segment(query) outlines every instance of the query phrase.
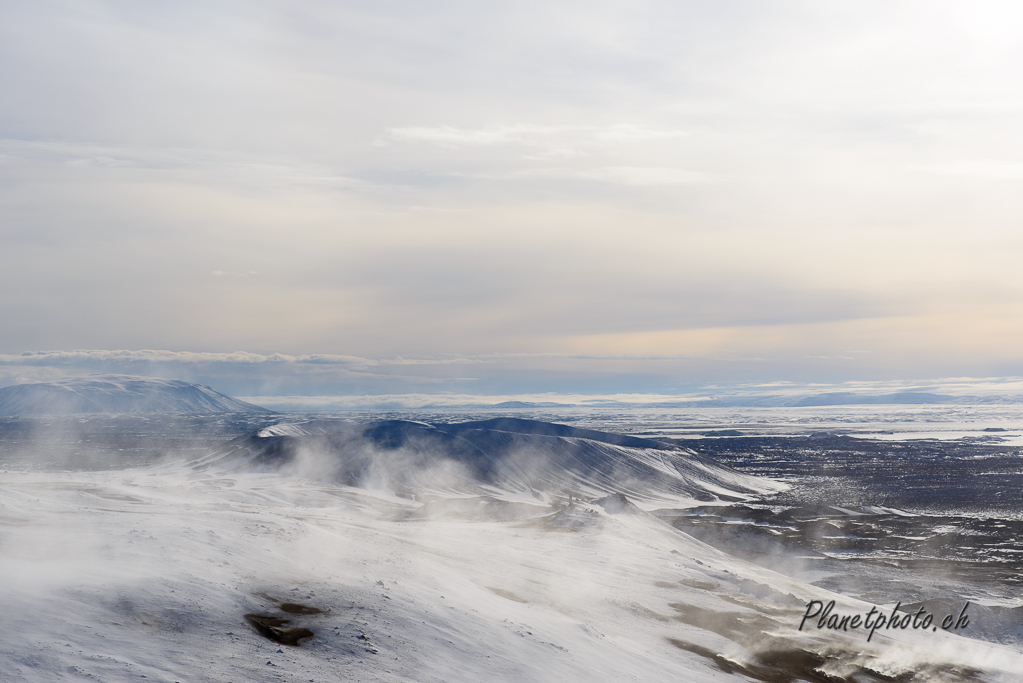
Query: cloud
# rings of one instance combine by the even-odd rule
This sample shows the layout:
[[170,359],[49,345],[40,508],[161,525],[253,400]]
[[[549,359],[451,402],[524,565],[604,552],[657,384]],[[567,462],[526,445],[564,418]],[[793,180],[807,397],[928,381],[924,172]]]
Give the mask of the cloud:
[[387,131],[389,140],[411,143],[427,143],[441,146],[492,145],[529,141],[539,136],[546,136],[559,132],[559,128],[519,125],[484,129],[460,129],[449,126],[429,127],[412,127],[392,128]]
[[1023,163],[1011,163],[988,160],[986,161],[968,161],[952,163],[917,166],[910,166],[911,170],[939,175],[954,176],[984,180],[1023,180]]
[[691,131],[676,129],[656,129],[634,124],[620,124],[599,128],[592,128],[587,131],[597,140],[610,142],[625,143],[686,137],[691,135]]
[[[548,179],[567,180],[586,180],[620,185],[628,187],[667,187],[683,185],[703,185],[719,182],[720,178],[708,173],[680,168],[651,166],[606,166],[587,168],[550,167],[531,168],[505,173],[469,173],[460,175],[472,178],[490,180]],[[530,160],[547,162],[564,160],[579,156],[575,151],[559,148],[524,157]]]
[[589,170],[578,171],[573,174],[577,177],[609,182],[619,183],[631,186],[660,186],[695,185],[714,182],[714,177],[706,173],[677,168],[663,167],[644,167],[620,166],[618,167],[606,167]]
[[0,166],[42,165],[73,170],[131,170],[150,173],[161,172],[192,178],[202,177],[204,183],[214,182],[218,185],[285,183],[298,186],[355,189],[367,189],[368,181],[334,173],[328,166],[307,161],[303,162],[277,155],[259,155],[250,151],[166,146],[134,145],[102,145],[83,142],[7,139],[0,139]]
[[6,163],[20,161],[63,164],[68,166],[167,169],[172,168],[189,168],[227,161],[227,155],[206,150],[182,148],[118,145],[103,145],[92,143],[70,141],[32,140],[6,138],[0,141],[0,153]]
[[[639,10],[619,4],[483,3],[166,3],[129,11],[113,0],[69,3],[0,3],[0,64],[0,89],[6,96],[0,119],[0,343],[5,373],[113,371],[176,373],[227,384],[237,393],[479,391],[514,393],[541,388],[656,391],[690,381],[943,374],[1019,373],[1018,181],[1021,172],[1015,7],[994,3],[981,12],[951,5],[858,3],[737,4],[656,0]],[[27,356],[9,354],[46,349],[135,349]]]
[[625,360],[667,360],[690,357],[682,354],[610,354],[588,353],[491,353],[472,356],[410,358],[398,357],[373,359],[347,355],[327,354],[290,355],[281,353],[263,354],[238,351],[228,353],[155,350],[94,350],[36,351],[17,354],[0,354],[0,365],[14,366],[65,367],[111,364],[157,364],[169,366],[212,365],[216,364],[251,367],[257,371],[262,366],[280,367],[289,365],[335,367],[358,370],[400,367],[424,368],[511,363],[542,359]]
[[684,137],[691,134],[687,131],[675,129],[658,129],[636,124],[620,124],[604,126],[547,126],[523,124],[473,129],[458,128],[451,126],[409,126],[388,129],[386,137],[379,139],[380,144],[389,141],[408,143],[423,143],[446,147],[507,145],[511,144],[539,146],[551,144],[551,140],[573,140],[576,144],[631,143]]
[[[380,362],[355,356],[331,354],[290,355],[277,353],[271,354],[261,354],[245,352],[194,352],[144,349],[140,350],[89,350],[24,352],[20,354],[0,354],[0,364],[35,365],[52,365],[95,362],[166,363],[192,364],[201,363],[223,363],[253,365],[294,363],[299,364],[328,364],[367,368]],[[398,358],[393,364],[416,364],[423,361],[406,361]]]
[[214,276],[219,277],[227,276],[230,277],[248,277],[257,274],[256,271],[241,272],[214,270],[210,273]]

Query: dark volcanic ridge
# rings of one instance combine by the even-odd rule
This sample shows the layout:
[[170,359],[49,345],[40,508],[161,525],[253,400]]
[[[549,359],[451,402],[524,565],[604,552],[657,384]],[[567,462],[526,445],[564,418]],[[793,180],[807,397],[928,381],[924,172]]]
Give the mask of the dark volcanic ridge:
[[0,389],[0,416],[54,415],[107,413],[112,414],[202,414],[225,413],[271,414],[273,411],[230,397],[209,387],[182,381],[125,375],[90,375],[51,382],[15,385]]
[[318,420],[271,426],[230,442],[217,452],[195,463],[196,468],[235,471],[281,471],[348,485],[389,490],[403,496],[426,501],[431,493],[456,494],[489,497],[523,496],[545,502],[570,496],[586,501],[622,493],[632,500],[670,506],[675,502],[737,502],[784,490],[786,486],[770,479],[746,475],[682,447],[652,440],[524,419],[500,418],[452,424],[433,424],[396,420],[365,422]]

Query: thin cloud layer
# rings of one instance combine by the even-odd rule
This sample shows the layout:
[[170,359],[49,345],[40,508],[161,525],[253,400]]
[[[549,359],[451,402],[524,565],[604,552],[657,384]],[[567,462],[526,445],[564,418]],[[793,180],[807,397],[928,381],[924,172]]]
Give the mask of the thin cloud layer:
[[545,146],[550,144],[550,139],[573,140],[578,144],[624,143],[682,137],[688,135],[689,131],[655,129],[633,124],[622,124],[602,126],[540,126],[520,124],[480,129],[461,129],[450,126],[393,128],[388,130],[386,137],[379,139],[377,144],[386,144],[390,141],[410,143],[426,143],[446,147],[509,145]]
[[[670,391],[707,381],[813,381],[1023,373],[1018,341],[1023,311],[1018,228],[1023,139],[1018,130],[1019,7],[1000,1],[958,6],[918,2],[447,3],[187,2],[140,8],[112,0],[46,1],[0,6],[0,86],[7,96],[0,117],[0,351],[7,359],[33,349],[198,349],[217,358],[151,355],[3,361],[2,368],[114,367],[225,367],[246,395],[279,389],[315,395],[345,387],[390,393],[423,389],[512,393],[535,391]],[[287,362],[222,359],[235,348]],[[303,368],[290,380],[271,367]]]

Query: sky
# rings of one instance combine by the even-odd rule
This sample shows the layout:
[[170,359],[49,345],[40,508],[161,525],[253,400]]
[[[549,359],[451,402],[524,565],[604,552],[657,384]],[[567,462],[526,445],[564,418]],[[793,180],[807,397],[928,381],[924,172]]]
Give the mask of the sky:
[[716,386],[799,383],[809,386],[1023,376],[1023,90],[1023,9],[1011,2],[750,1],[508,2],[289,2],[44,0],[0,3],[0,386],[93,372],[124,372],[203,381],[235,395],[525,394],[685,394]]

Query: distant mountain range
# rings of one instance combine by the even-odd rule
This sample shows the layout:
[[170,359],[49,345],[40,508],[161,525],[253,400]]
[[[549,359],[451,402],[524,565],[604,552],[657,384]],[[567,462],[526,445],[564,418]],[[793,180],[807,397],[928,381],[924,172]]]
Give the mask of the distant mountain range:
[[879,393],[843,392],[772,394],[733,394],[721,393],[716,395],[665,397],[658,401],[642,400],[635,401],[593,397],[574,401],[568,397],[563,401],[542,401],[508,400],[494,403],[489,396],[464,397],[464,402],[454,403],[448,397],[435,403],[423,403],[421,395],[403,395],[314,397],[292,396],[250,397],[280,413],[319,413],[361,411],[390,411],[404,409],[414,411],[516,411],[554,411],[571,408],[598,408],[604,410],[660,409],[683,410],[706,408],[727,408],[760,407],[769,408],[896,405],[905,406],[940,405],[1014,405],[1023,403],[1023,395],[1009,393],[997,395],[957,395],[918,390],[904,390]]
[[620,401],[604,401],[597,403],[578,404],[538,403],[511,401],[485,406],[481,405],[471,407],[487,407],[495,409],[513,409],[547,407],[573,407],[585,405],[612,408],[628,408],[637,407],[658,408],[743,407],[796,407],[860,405],[1002,404],[1019,403],[1022,398],[1015,396],[960,396],[919,391],[904,391],[879,394],[869,394],[854,392],[832,392],[810,395],[753,395],[723,396],[702,400],[697,400],[632,403]]
[[986,402],[982,398],[947,395],[918,391],[904,391],[882,394],[869,394],[853,392],[832,392],[813,395],[789,396],[765,396],[725,397],[702,403],[706,405],[735,406],[762,406],[797,407],[843,405],[918,405]]
[[272,413],[273,411],[233,398],[208,387],[182,381],[124,375],[90,375],[51,382],[15,385],[0,389],[0,416],[95,413],[163,413],[186,414],[232,413]]

